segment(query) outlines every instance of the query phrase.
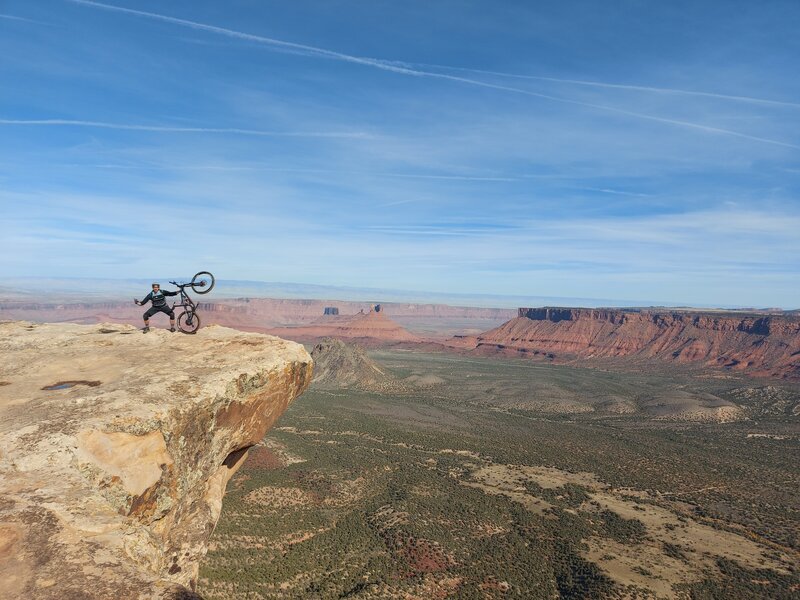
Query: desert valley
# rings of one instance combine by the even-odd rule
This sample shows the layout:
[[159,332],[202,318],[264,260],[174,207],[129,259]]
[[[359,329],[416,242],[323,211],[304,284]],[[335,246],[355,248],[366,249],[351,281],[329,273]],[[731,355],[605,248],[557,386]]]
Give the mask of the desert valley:
[[[220,515],[192,588],[206,599],[269,598],[792,598],[800,589],[800,473],[800,316],[777,311],[704,311],[660,308],[620,309],[522,308],[515,310],[415,304],[245,298],[201,303],[202,328],[196,336],[162,333],[200,342],[223,327],[276,335],[305,344],[313,359],[314,382],[262,441],[256,441],[231,477]],[[132,332],[140,310],[126,303],[34,303],[18,299],[0,304],[0,319],[80,324],[116,335]]]

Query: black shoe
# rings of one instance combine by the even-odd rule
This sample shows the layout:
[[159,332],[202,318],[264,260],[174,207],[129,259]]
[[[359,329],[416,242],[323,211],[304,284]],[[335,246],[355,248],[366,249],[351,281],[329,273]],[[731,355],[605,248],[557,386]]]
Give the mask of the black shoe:
[[146,326],[142,328],[142,332],[145,333],[149,332],[150,331],[150,327],[148,326]]
[[176,331],[175,327],[171,327],[169,331],[171,332],[175,332]]

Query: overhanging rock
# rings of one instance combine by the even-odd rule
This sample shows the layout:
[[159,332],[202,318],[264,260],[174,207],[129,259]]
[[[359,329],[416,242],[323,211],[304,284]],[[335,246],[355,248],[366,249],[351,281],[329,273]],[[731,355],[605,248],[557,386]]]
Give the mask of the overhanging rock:
[[192,337],[156,329],[145,336],[131,326],[105,324],[97,326],[0,322],[0,593],[3,599],[132,598],[193,598],[199,564],[220,513],[225,486],[247,455],[247,448],[259,442],[291,402],[305,390],[311,379],[313,361],[301,345],[265,335],[244,333],[221,327],[207,327]]

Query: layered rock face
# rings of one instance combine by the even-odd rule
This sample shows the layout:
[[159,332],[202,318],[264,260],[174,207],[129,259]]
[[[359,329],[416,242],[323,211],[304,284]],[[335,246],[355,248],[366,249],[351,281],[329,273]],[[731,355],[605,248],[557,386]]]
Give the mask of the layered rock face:
[[0,322],[0,511],[0,597],[5,599],[194,598],[199,563],[218,518],[227,481],[245,459],[249,447],[260,441],[286,408],[310,384],[313,362],[302,346],[273,337],[216,327],[203,328],[193,337],[157,329],[145,335],[129,325],[59,325]]
[[628,311],[608,309],[577,309],[553,307],[519,309],[519,316],[496,328],[474,338],[475,346],[492,346],[547,354],[559,358],[576,357],[587,358],[632,356],[731,368],[761,375],[800,380],[800,319],[795,316],[753,315],[733,313],[696,313],[672,311]]

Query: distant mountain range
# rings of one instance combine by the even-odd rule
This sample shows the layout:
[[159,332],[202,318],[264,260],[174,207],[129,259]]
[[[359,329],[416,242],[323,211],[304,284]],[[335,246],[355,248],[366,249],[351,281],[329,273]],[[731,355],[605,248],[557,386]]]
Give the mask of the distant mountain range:
[[[340,300],[344,301],[436,303],[460,306],[506,308],[515,308],[521,306],[565,306],[590,308],[607,307],[677,307],[681,305],[655,300],[632,300],[608,298],[475,294],[321,285],[302,283],[219,279],[208,299],[239,298],[292,298]],[[191,276],[174,276],[146,279],[68,278],[49,278],[29,277],[4,279],[0,287],[0,301],[34,299],[43,302],[109,301],[134,296],[140,297],[146,294],[152,282],[157,281],[169,289],[169,281],[189,281]],[[707,305],[698,305],[694,308],[718,308],[729,309],[740,308],[733,305],[714,307]]]

